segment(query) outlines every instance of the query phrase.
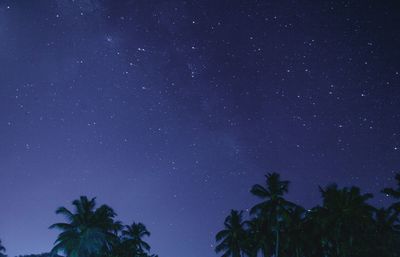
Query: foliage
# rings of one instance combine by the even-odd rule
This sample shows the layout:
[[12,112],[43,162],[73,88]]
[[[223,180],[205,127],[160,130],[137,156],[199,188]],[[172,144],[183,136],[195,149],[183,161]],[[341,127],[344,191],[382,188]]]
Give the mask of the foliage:
[[[42,253],[40,254],[34,254],[22,255],[17,256],[19,257],[52,257],[52,253],[51,255],[51,253]],[[63,257],[60,255],[56,255],[54,256],[53,257]]]
[[[376,208],[368,202],[373,196],[372,194],[365,194],[357,187],[348,187],[340,188],[334,184],[320,189],[322,204],[307,210],[304,208],[285,199],[285,195],[289,190],[289,181],[281,180],[280,175],[276,173],[266,175],[265,186],[257,184],[251,188],[251,193],[262,201],[252,207],[247,220],[243,220],[242,212],[236,211],[227,217],[224,224],[224,229],[216,235],[216,241],[221,242],[215,249],[218,254],[223,249],[223,257],[233,257],[242,256],[255,257],[259,256],[268,257],[367,257],[371,256],[390,257],[400,257],[400,222],[399,218],[400,208],[400,174],[396,175],[397,189],[385,188],[382,192],[396,200],[389,208]],[[240,217],[232,225],[232,216],[240,213]]]
[[216,235],[216,239],[219,243],[216,247],[216,252],[224,252],[222,256],[224,257],[231,256],[236,257],[240,257],[245,250],[245,246],[246,232],[244,228],[244,223],[242,217],[243,213],[232,209],[230,214],[225,220],[224,225],[225,229],[221,231]]
[[156,256],[149,254],[150,246],[142,240],[144,236],[149,236],[150,234],[142,223],[134,223],[130,226],[123,226],[121,222],[115,220],[117,215],[112,208],[106,205],[102,205],[96,209],[96,198],[89,199],[85,196],[82,196],[78,199],[73,201],[74,210],[72,211],[62,206],[56,210],[56,214],[60,214],[64,216],[67,222],[63,223],[56,223],[50,226],[50,229],[56,228],[61,231],[51,252],[54,255],[61,252],[68,257],[139,257]]
[[121,236],[118,244],[115,248],[115,256],[122,257],[148,256],[150,251],[150,245],[142,239],[151,235],[147,229],[144,224],[134,222],[130,225],[126,225],[121,232]]

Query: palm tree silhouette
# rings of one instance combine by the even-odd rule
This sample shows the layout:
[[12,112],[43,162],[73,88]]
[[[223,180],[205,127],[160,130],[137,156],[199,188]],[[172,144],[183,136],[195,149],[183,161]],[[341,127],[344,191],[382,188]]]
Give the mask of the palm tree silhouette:
[[360,189],[356,187],[338,189],[337,185],[333,184],[324,189],[320,188],[323,199],[323,205],[317,208],[319,223],[325,237],[325,249],[329,256],[336,256],[340,257],[351,256],[358,256],[356,252],[363,249],[356,248],[357,240],[366,232],[365,230],[371,223],[372,215],[374,208],[365,202],[371,198],[372,198],[372,194],[361,194]]
[[245,253],[250,257],[254,257],[258,256],[259,252],[261,252],[262,256],[271,256],[273,251],[273,246],[271,243],[274,237],[273,238],[272,230],[269,223],[269,219],[263,219],[255,218],[246,222],[247,228],[246,248]]
[[56,214],[61,214],[67,219],[67,223],[56,223],[50,226],[50,229],[56,228],[62,231],[59,235],[51,252],[54,255],[61,251],[65,253],[68,257],[89,257],[104,256],[106,252],[110,251],[113,243],[117,240],[117,236],[115,233],[120,227],[120,223],[114,221],[116,214],[108,205],[102,205],[96,209],[96,203],[95,198],[89,199],[85,196],[81,196],[80,199],[74,200],[72,203],[74,207],[74,212],[71,211],[64,207],[61,207],[56,210]]
[[322,204],[307,210],[300,206],[285,200],[284,196],[288,191],[289,181],[283,181],[277,173],[266,174],[266,186],[254,185],[251,190],[252,194],[257,196],[263,200],[250,210],[250,221],[243,221],[242,212],[232,210],[230,215],[226,218],[224,223],[225,229],[216,234],[216,253],[223,252],[222,257],[239,257],[243,256],[254,257],[262,256],[267,257],[362,257],[370,256],[391,257],[400,257],[400,173],[395,176],[399,186],[395,189],[385,188],[382,192],[398,200],[388,208],[377,209],[367,202],[374,196],[367,193],[362,193],[358,187],[349,187],[339,188],[335,183],[324,188],[319,188],[323,200]]
[[284,228],[285,236],[283,243],[285,244],[284,249],[286,253],[285,256],[299,257],[303,256],[304,248],[305,234],[304,236],[305,228],[304,223],[305,211],[303,207],[297,206],[296,207],[289,209],[289,213],[287,221]]
[[[134,222],[130,225],[125,226],[124,230],[122,230],[122,235],[123,245],[125,245],[125,249],[135,256],[149,256],[148,253],[150,250],[150,245],[142,239],[147,236],[147,237],[150,236],[150,232],[147,229],[145,225],[141,223],[136,223]],[[131,256],[133,255],[129,255],[127,256]]]
[[286,200],[282,197],[288,192],[289,182],[285,180],[281,180],[279,173],[270,173],[266,175],[266,188],[258,184],[254,185],[251,190],[252,194],[264,200],[260,203],[255,205],[251,210],[251,214],[255,214],[257,218],[265,220],[269,220],[272,229],[275,234],[275,249],[274,256],[279,257],[280,245],[280,231],[283,224],[288,215],[288,209],[293,207],[296,205]]
[[320,217],[320,213],[319,208],[315,207],[306,211],[302,223],[303,229],[305,237],[303,243],[303,250],[306,256],[326,256],[324,251],[324,247],[326,244],[325,238],[320,224],[321,224],[322,217]]
[[242,217],[244,212],[235,210],[231,210],[230,215],[227,216],[224,223],[224,229],[217,233],[216,238],[217,243],[219,242],[215,249],[216,253],[224,252],[222,257],[241,257],[244,250],[245,252],[245,244],[246,238],[245,223]]
[[375,210],[374,215],[374,223],[372,227],[372,231],[370,240],[374,246],[370,251],[371,253],[375,253],[375,256],[380,256],[384,257],[389,256],[399,256],[398,246],[400,243],[400,226],[398,223],[398,217],[397,212],[390,208],[381,208]]

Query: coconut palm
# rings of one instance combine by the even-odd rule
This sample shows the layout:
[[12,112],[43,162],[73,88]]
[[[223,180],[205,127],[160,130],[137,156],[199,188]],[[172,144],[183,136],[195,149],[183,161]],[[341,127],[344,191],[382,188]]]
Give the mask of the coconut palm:
[[370,232],[369,243],[364,244],[369,247],[368,251],[376,256],[389,257],[396,257],[400,256],[400,249],[397,247],[400,243],[400,227],[398,224],[398,217],[397,212],[390,208],[381,208],[374,211],[374,222]]
[[61,230],[61,232],[58,237],[52,250],[53,255],[61,251],[66,254],[67,257],[91,257],[104,256],[111,248],[113,244],[117,239],[115,232],[120,228],[120,223],[114,221],[116,214],[109,206],[103,205],[96,209],[96,204],[95,197],[89,200],[86,196],[82,196],[78,199],[73,201],[74,211],[71,211],[64,207],[61,207],[56,210],[56,214],[60,214],[66,217],[67,223],[56,223],[50,226],[50,230],[54,228]]
[[[377,227],[377,234],[383,234],[377,239],[378,244],[377,245],[383,252],[385,251],[389,254],[386,256],[400,256],[400,249],[396,246],[400,245],[400,222],[399,218],[400,210],[400,173],[395,174],[395,179],[397,183],[397,187],[393,189],[394,188],[385,188],[381,192],[392,198],[396,200],[388,209],[379,209],[376,211],[375,220]],[[384,244],[379,244],[380,241]]]
[[255,218],[246,222],[247,228],[247,236],[245,246],[245,252],[247,256],[252,257],[257,257],[260,252],[262,256],[271,256],[273,252],[273,246],[271,242],[273,242],[274,238],[270,224],[268,219]]
[[2,242],[0,239],[0,257],[6,257],[5,253],[6,249],[2,244]]
[[282,241],[284,253],[285,251],[285,256],[299,257],[303,256],[304,250],[304,246],[306,238],[305,233],[304,219],[305,215],[305,211],[303,207],[297,206],[296,207],[289,209],[289,213],[287,221],[284,225],[285,225],[283,229],[285,236],[284,240]]
[[223,252],[222,257],[241,257],[243,252],[246,250],[245,244],[246,240],[246,236],[245,223],[243,220],[243,211],[231,210],[230,215],[227,216],[224,223],[224,229],[217,233],[216,240],[218,244],[214,250],[218,253]]
[[320,217],[320,207],[316,207],[306,211],[303,220],[303,224],[302,224],[305,237],[303,241],[303,250],[306,256],[326,256],[324,250],[324,246],[326,245],[326,241],[323,232],[321,228],[321,221],[322,217]]
[[279,257],[280,245],[280,231],[283,224],[288,215],[288,210],[296,205],[284,199],[284,195],[288,192],[289,185],[289,181],[281,180],[279,173],[270,173],[266,175],[266,185],[265,187],[261,185],[257,184],[252,187],[251,193],[261,199],[263,199],[261,203],[255,205],[251,210],[251,214],[255,214],[257,218],[262,219],[268,219],[271,225],[271,227],[275,235],[275,245],[274,256]]
[[122,231],[122,238],[123,242],[122,243],[126,253],[128,254],[124,256],[149,256],[148,254],[150,250],[150,245],[142,239],[151,235],[150,234],[145,225],[141,223],[137,223],[133,222],[131,225],[127,225]]
[[355,187],[339,189],[336,185],[330,185],[324,189],[320,188],[323,199],[323,205],[317,209],[318,220],[320,224],[324,236],[323,240],[325,249],[328,256],[346,257],[347,256],[359,256],[359,252],[365,249],[358,248],[356,244],[362,244],[361,240],[362,236],[366,234],[366,230],[370,225],[372,221],[372,215],[374,208],[367,203],[366,201],[373,197],[371,194],[361,194],[360,189]]

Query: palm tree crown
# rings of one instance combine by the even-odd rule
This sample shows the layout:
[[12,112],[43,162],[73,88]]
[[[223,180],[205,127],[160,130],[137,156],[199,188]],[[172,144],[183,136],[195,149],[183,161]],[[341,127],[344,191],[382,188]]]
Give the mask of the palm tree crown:
[[224,251],[222,257],[240,257],[245,248],[246,232],[244,227],[245,223],[242,217],[244,212],[240,211],[232,210],[231,211],[230,215],[226,217],[224,224],[225,229],[216,234],[216,241],[220,243],[216,246],[215,251],[218,253]]
[[81,196],[80,199],[73,201],[74,212],[71,211],[64,207],[61,207],[56,210],[56,214],[63,214],[67,220],[67,223],[56,223],[50,226],[51,229],[56,228],[63,231],[59,234],[51,253],[55,254],[62,250],[68,257],[94,257],[103,255],[111,249],[112,243],[116,241],[117,237],[115,231],[119,229],[121,223],[113,221],[116,215],[111,208],[106,205],[103,205],[96,209],[96,203],[95,198],[89,199],[85,196]]
[[[254,185],[251,190],[252,194],[262,199],[261,203],[255,205],[251,210],[251,214],[255,214],[258,219],[262,220],[262,223],[270,224],[270,229],[271,227],[275,234],[275,257],[279,257],[280,245],[280,237],[280,231],[284,221],[288,218],[290,208],[294,208],[296,205],[284,199],[284,195],[288,192],[289,186],[289,181],[281,180],[279,173],[270,173],[266,175],[266,188],[258,184]],[[267,233],[266,231],[263,233]]]
[[370,194],[361,194],[360,189],[356,187],[338,189],[337,185],[333,184],[324,189],[320,188],[323,200],[322,206],[315,208],[317,215],[316,219],[324,235],[323,242],[326,254],[336,256],[359,256],[354,251],[362,250],[355,246],[357,243],[355,239],[367,233],[366,229],[372,221],[372,216],[374,208],[366,202],[373,196]]
[[300,206],[286,200],[284,196],[288,192],[289,182],[282,180],[277,172],[266,175],[266,182],[264,186],[257,184],[251,188],[251,193],[262,200],[251,209],[248,221],[243,221],[242,212],[234,211],[224,220],[225,229],[216,234],[217,252],[223,252],[222,257],[314,257],[363,257],[368,256],[391,257],[400,257],[400,197],[400,172],[396,177],[398,188],[385,188],[382,192],[398,200],[388,208],[382,208],[378,209],[369,204],[372,194],[364,193],[357,187],[350,187],[338,188],[336,183],[320,189],[322,204],[307,210]]
[[137,223],[133,222],[131,225],[127,225],[122,232],[123,245],[124,244],[126,249],[134,256],[146,256],[147,254],[150,250],[150,245],[142,239],[146,237],[150,236],[150,232],[147,229],[145,225],[141,223]]

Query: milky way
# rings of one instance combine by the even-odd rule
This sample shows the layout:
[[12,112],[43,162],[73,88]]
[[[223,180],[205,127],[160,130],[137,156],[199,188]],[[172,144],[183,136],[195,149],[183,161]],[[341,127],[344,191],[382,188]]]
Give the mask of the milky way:
[[60,220],[53,211],[61,205],[70,206],[70,202],[81,195],[96,196],[99,202],[111,205],[123,222],[142,221],[152,233],[150,241],[153,251],[165,257],[214,257],[214,236],[231,208],[246,209],[257,201],[248,193],[251,185],[263,182],[265,173],[275,171],[292,182],[288,198],[307,207],[320,203],[318,186],[336,182],[341,186],[356,185],[375,194],[375,202],[385,204],[385,196],[378,192],[384,187],[393,185],[393,173],[400,171],[400,31],[399,6],[389,1],[233,1],[74,0],[11,1],[1,0],[0,5],[0,182],[0,236],[10,256],[50,251],[57,232],[48,230],[49,225]]

